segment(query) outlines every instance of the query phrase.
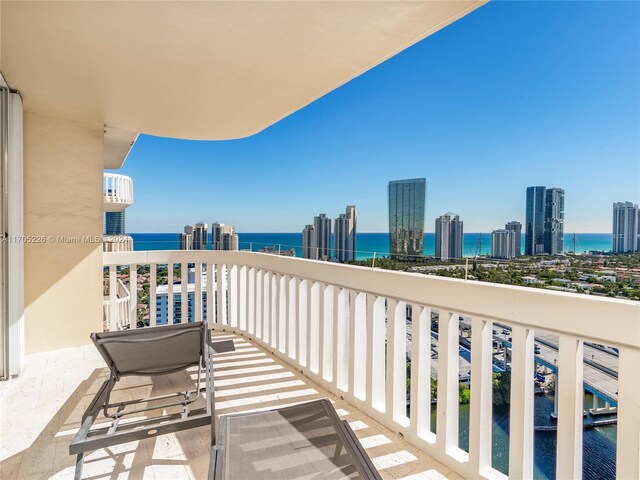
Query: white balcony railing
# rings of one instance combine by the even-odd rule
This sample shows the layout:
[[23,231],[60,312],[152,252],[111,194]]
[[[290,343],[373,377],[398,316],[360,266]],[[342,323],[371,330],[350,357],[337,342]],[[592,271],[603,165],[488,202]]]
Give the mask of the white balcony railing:
[[111,173],[103,173],[103,202],[105,211],[120,211],[133,204],[133,183],[130,177],[123,175]]
[[[492,331],[494,323],[509,325],[512,333],[509,456],[509,478],[532,478],[534,451],[534,332],[547,331],[559,337],[557,446],[556,478],[580,478],[582,473],[583,401],[583,343],[587,341],[619,349],[618,374],[617,478],[640,478],[640,378],[636,372],[640,361],[640,303],[582,295],[443,278],[245,252],[157,251],[104,254],[112,286],[119,266],[129,266],[131,291],[138,291],[137,266],[148,266],[150,324],[155,327],[157,268],[167,266],[167,284],[173,284],[175,265],[179,266],[182,278],[187,278],[188,264],[195,264],[195,292],[202,290],[201,272],[215,273],[216,281],[205,282],[207,320],[214,330],[229,330],[245,336],[269,350],[326,389],[339,396],[463,476],[470,478],[499,478],[505,476],[491,468],[492,422]],[[471,326],[471,396],[468,453],[459,448],[458,357],[458,328],[461,315]],[[430,427],[431,313],[438,313],[437,426],[434,433]],[[193,320],[203,320],[203,296],[195,295]],[[180,288],[182,320],[187,318],[187,281]],[[410,392],[406,386],[407,352],[411,351]],[[136,311],[136,295],[129,304],[132,319]],[[406,305],[412,305],[411,322],[407,322]],[[168,307],[168,322],[173,323],[173,309]],[[115,315],[109,324],[117,328]]]
[[[132,317],[130,309],[131,300],[129,291],[124,284],[121,279],[117,279],[117,281],[109,284],[109,295],[104,298],[103,303],[103,326],[105,331],[114,330],[121,330],[130,327],[131,318],[137,318],[134,316]],[[110,289],[115,288],[115,292]]]

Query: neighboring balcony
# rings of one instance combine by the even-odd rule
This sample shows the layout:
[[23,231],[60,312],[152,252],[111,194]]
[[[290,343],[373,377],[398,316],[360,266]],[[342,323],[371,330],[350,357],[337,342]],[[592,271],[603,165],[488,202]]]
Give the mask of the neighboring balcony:
[[114,212],[121,211],[132,205],[134,200],[133,193],[133,183],[130,177],[123,175],[111,173],[103,173],[103,203],[105,212]]

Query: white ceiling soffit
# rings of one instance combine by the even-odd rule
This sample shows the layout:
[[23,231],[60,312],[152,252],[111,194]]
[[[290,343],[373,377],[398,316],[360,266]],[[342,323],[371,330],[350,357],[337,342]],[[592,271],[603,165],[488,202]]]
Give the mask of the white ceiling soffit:
[[138,134],[107,126],[104,126],[104,143],[103,147],[104,169],[117,169],[122,167],[131,149],[137,138]]
[[25,110],[58,117],[103,124],[125,131],[189,139],[228,139],[248,136],[258,132],[482,5],[485,1],[320,1],[298,2],[274,1],[252,2],[28,2],[3,0],[1,4],[1,47],[2,71],[9,85],[20,90],[25,103]]

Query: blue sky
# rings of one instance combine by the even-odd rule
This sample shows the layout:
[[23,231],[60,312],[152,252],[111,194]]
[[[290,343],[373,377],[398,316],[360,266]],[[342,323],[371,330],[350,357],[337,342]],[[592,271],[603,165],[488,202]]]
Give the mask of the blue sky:
[[494,1],[479,9],[258,134],[241,140],[198,142],[140,136],[122,169],[118,171],[134,178],[135,204],[126,211],[128,232],[178,232],[187,223],[218,220],[235,225],[240,232],[297,232],[320,211],[334,218],[349,204],[357,204],[359,232],[387,231],[387,181],[424,176],[428,182],[425,230],[433,233],[435,217],[449,210],[460,214],[467,232],[490,231],[513,219],[524,222],[525,187],[532,185],[560,186],[565,189],[565,232],[610,232],[612,201],[640,201],[640,2],[500,2]]

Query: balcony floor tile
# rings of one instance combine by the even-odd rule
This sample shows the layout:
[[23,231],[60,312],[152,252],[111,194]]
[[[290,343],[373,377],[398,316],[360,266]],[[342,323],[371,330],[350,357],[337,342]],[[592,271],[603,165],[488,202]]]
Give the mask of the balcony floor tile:
[[[0,476],[3,480],[48,478],[61,479],[73,478],[75,458],[68,454],[68,445],[79,426],[81,416],[101,384],[108,377],[108,371],[93,344],[27,356],[24,375],[10,381],[0,383]],[[442,465],[346,402],[336,397],[268,352],[242,337],[222,333],[219,338],[232,338],[238,350],[215,356],[216,416],[273,408],[321,398],[330,398],[340,416],[348,420],[384,479],[425,479],[460,478]],[[206,479],[209,462],[210,429],[206,427],[190,430],[98,450],[85,457],[84,478],[99,479]],[[197,369],[164,377],[130,377],[119,382],[113,394],[112,400],[138,398],[194,386]]]

